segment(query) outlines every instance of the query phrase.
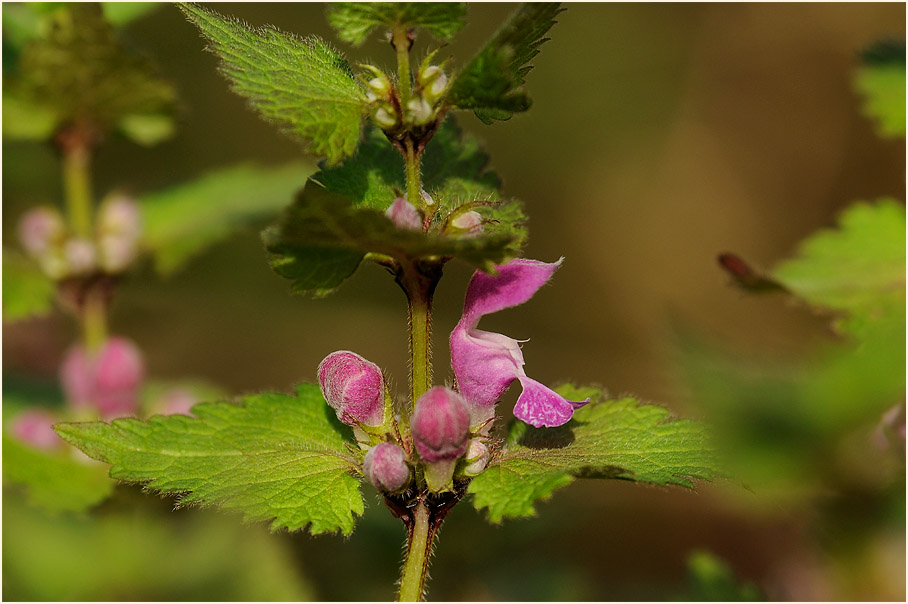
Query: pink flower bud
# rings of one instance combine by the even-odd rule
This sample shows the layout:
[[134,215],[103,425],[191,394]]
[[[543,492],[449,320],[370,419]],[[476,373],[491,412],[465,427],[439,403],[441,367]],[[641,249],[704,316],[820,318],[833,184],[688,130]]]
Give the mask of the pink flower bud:
[[67,267],[67,273],[71,275],[75,275],[88,273],[94,270],[96,266],[96,255],[95,248],[92,242],[83,238],[70,238],[64,245],[64,256]]
[[417,400],[411,423],[411,429],[416,447],[422,459],[430,463],[441,460],[455,460],[463,455],[466,449],[470,425],[470,414],[466,403],[460,395],[446,387],[437,386],[430,389]]
[[474,438],[469,441],[465,457],[467,464],[463,471],[465,475],[471,477],[479,474],[487,467],[490,457],[490,451],[487,445],[480,438]]
[[144,376],[144,365],[141,354],[136,346],[126,339],[114,337],[109,339],[97,353],[92,355],[81,345],[74,346],[67,354],[61,367],[60,374],[61,383],[70,403],[77,407],[94,407],[104,419],[132,415],[136,413],[138,405],[138,391]]
[[398,228],[402,229],[418,231],[422,231],[422,218],[417,208],[402,198],[397,198],[385,212],[385,216],[389,218]]
[[337,351],[327,356],[320,364],[317,372],[322,392],[329,405],[335,409],[338,419],[348,425],[355,426],[359,424],[374,427],[381,426],[384,421],[384,386],[382,373],[377,365],[350,351]]
[[364,474],[371,484],[381,491],[392,492],[399,491],[405,487],[409,480],[410,470],[406,462],[406,453],[397,445],[390,442],[383,442],[371,448],[366,454],[363,465]]
[[98,248],[100,265],[105,271],[114,273],[124,270],[135,258],[138,252],[139,239],[141,235],[141,215],[139,207],[132,199],[125,197],[114,197],[104,202],[99,209],[98,220]]
[[460,231],[470,235],[478,234],[482,232],[482,226],[483,220],[481,215],[475,211],[469,211],[455,217],[451,222],[451,226]]
[[39,207],[31,210],[22,216],[18,226],[19,236],[24,249],[32,257],[39,258],[47,253],[53,247],[59,243],[65,232],[65,228],[63,218],[57,210],[47,207]]
[[37,409],[29,409],[17,416],[12,423],[12,433],[19,440],[34,447],[47,450],[56,448],[62,445],[62,441],[51,428],[58,419],[48,411]]

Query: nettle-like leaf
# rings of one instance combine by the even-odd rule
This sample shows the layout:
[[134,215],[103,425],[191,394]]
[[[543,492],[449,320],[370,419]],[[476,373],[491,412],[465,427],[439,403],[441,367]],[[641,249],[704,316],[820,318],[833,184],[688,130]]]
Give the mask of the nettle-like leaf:
[[838,228],[822,230],[801,243],[797,256],[780,264],[773,272],[773,277],[798,296],[811,303],[829,309],[848,312],[858,315],[872,315],[892,301],[900,302],[904,308],[906,266],[905,262],[906,230],[904,205],[892,199],[882,199],[872,203],[860,202],[851,206],[841,214]]
[[5,321],[19,320],[46,314],[52,309],[56,290],[54,283],[42,273],[38,266],[13,250],[4,248],[2,253],[3,257],[3,264],[2,284],[3,289],[2,304],[2,314]]
[[608,478],[629,480],[663,486],[670,484],[691,487],[694,479],[710,480],[721,475],[703,424],[688,419],[670,420],[670,412],[663,407],[640,403],[632,398],[602,400],[602,391],[592,388],[577,388],[566,384],[556,390],[571,401],[591,396],[593,402],[575,412],[572,420],[562,427],[537,429],[518,422],[508,438],[508,442],[486,471],[474,479],[467,488],[477,509],[487,508],[490,522],[499,523],[503,518],[535,516],[534,502],[546,499],[557,489],[571,483],[576,478]]
[[871,47],[864,55],[864,64],[857,72],[855,83],[858,90],[865,98],[864,113],[876,121],[880,136],[888,137],[904,137],[906,132],[906,53],[905,40],[897,42],[884,42]]
[[[118,40],[114,28],[105,19],[99,3],[73,3],[62,5],[47,14],[47,34],[33,37],[23,49],[17,78],[4,83],[4,101],[12,102],[18,107],[19,119],[24,119],[33,125],[44,124],[41,128],[35,127],[29,132],[15,132],[21,137],[26,136],[37,140],[48,137],[56,127],[75,121],[87,121],[99,128],[117,127],[123,119],[137,115],[153,115],[169,120],[177,96],[170,84],[158,78],[152,66],[143,58],[128,52]],[[23,111],[34,105],[35,116],[24,116]]]
[[259,223],[273,217],[290,202],[313,169],[308,163],[300,161],[274,167],[265,167],[252,164],[242,164],[211,172],[196,180],[143,196],[140,201],[143,217],[143,247],[153,255],[157,270],[164,274],[172,273],[193,256],[244,226]]
[[203,504],[241,512],[247,521],[271,520],[271,530],[298,530],[308,526],[312,534],[340,531],[346,535],[352,532],[356,516],[364,512],[364,503],[355,474],[360,458],[343,433],[348,430],[338,422],[316,386],[303,383],[293,395],[267,393],[244,396],[239,403],[203,403],[193,407],[194,418],[181,415],[154,416],[148,420],[118,419],[108,424],[103,422],[60,424],[55,428],[60,436],[92,457],[111,464],[110,477],[127,482],[141,483],[156,491],[180,495],[180,505]]
[[531,106],[531,100],[523,88],[526,76],[533,66],[529,63],[539,52],[539,47],[549,39],[544,36],[555,23],[555,17],[563,10],[558,3],[527,3],[514,13],[486,46],[456,76],[448,96],[448,102],[456,108],[473,110],[477,117],[485,123],[490,124],[495,120],[508,120],[514,113],[526,111]]
[[441,40],[450,40],[465,26],[466,3],[448,3],[416,2],[410,3],[364,2],[350,3],[331,3],[327,16],[329,22],[342,40],[357,46],[363,43],[375,28],[393,29],[397,26],[402,26],[408,29],[421,28]]
[[366,253],[372,252],[395,256],[454,256],[486,270],[519,254],[526,240],[525,216],[518,200],[501,200],[498,193],[500,181],[497,175],[487,169],[488,157],[473,136],[464,136],[450,117],[442,125],[426,149],[422,164],[423,186],[440,208],[432,225],[438,228],[449,213],[466,203],[482,202],[474,207],[488,222],[479,236],[443,237],[431,229],[428,234],[398,229],[382,214],[395,198],[405,195],[403,160],[378,129],[371,130],[356,155],[337,167],[323,169],[311,177],[294,205],[286,211],[280,222],[263,234],[273,269],[293,282],[293,291],[326,294],[355,272]]
[[107,476],[104,466],[77,459],[70,448],[54,451],[36,450],[4,434],[3,439],[3,471],[4,479],[23,488],[30,503],[51,511],[81,512],[90,508],[106,499],[113,491],[113,483]]
[[221,70],[231,82],[234,92],[248,99],[253,107],[264,116],[301,140],[309,152],[334,164],[354,153],[358,144],[366,105],[365,96],[347,61],[342,55],[316,36],[302,38],[270,27],[254,28],[235,19],[223,16],[203,5],[182,3],[180,7],[211,43],[211,50],[222,59]]

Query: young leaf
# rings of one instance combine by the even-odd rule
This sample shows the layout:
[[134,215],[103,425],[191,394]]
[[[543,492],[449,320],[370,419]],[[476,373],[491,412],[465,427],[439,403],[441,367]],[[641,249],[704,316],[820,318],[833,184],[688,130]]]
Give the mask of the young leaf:
[[516,433],[510,435],[508,444],[486,471],[473,479],[468,488],[477,509],[487,508],[490,521],[496,523],[507,517],[535,516],[534,502],[548,498],[554,490],[571,483],[575,478],[609,478],[630,480],[663,486],[670,484],[692,487],[692,479],[710,480],[721,474],[708,443],[704,425],[690,420],[669,420],[671,414],[663,407],[642,404],[631,398],[601,401],[601,392],[585,389],[581,392],[569,385],[558,389],[559,393],[572,400],[594,393],[594,402],[574,412],[573,420],[561,427],[536,429],[521,423]]
[[221,58],[223,72],[232,83],[234,91],[247,99],[264,117],[277,123],[286,131],[301,139],[309,152],[334,164],[353,154],[359,141],[362,119],[366,106],[365,97],[346,59],[322,40],[314,36],[303,38],[268,27],[254,28],[198,4],[181,3],[180,8],[212,43],[211,50]]
[[305,162],[292,162],[282,166],[270,167],[242,164],[214,171],[196,180],[144,196],[140,201],[144,222],[143,247],[153,254],[157,270],[163,274],[172,273],[190,258],[245,225],[267,220],[290,202],[313,169]]
[[195,418],[179,415],[153,417],[148,420],[118,419],[109,424],[104,422],[61,424],[55,428],[60,436],[90,456],[111,464],[110,477],[123,481],[141,483],[162,493],[181,494],[180,505],[193,504],[213,505],[242,512],[247,521],[270,520],[272,530],[298,530],[308,526],[312,534],[340,531],[346,535],[352,533],[355,515],[363,514],[364,505],[355,473],[357,462],[339,425],[316,386],[303,383],[292,396],[267,392],[244,397],[239,405],[227,402],[198,404],[192,410]]
[[3,258],[2,289],[3,287],[2,306],[3,321],[19,320],[48,313],[52,308],[56,289],[53,282],[42,273],[36,265],[12,250],[3,249]]
[[472,109],[478,118],[488,125],[495,120],[508,120],[514,113],[525,111],[531,106],[531,100],[523,88],[527,73],[534,67],[529,63],[538,53],[541,45],[549,39],[544,36],[554,24],[556,15],[563,10],[558,3],[527,3],[514,13],[492,39],[466,66],[455,78],[448,96],[449,103],[460,109]]
[[284,214],[278,224],[262,233],[272,267],[276,272],[293,281],[292,289],[296,292],[314,292],[317,296],[328,293],[354,272],[366,254],[372,252],[399,258],[458,257],[484,270],[490,270],[510,256],[514,240],[510,234],[452,237],[397,228],[381,211],[366,207],[355,207],[347,200],[322,192],[303,193]]
[[112,491],[113,483],[107,476],[103,467],[93,463],[88,464],[75,458],[71,449],[50,452],[34,449],[10,437],[3,435],[3,471],[4,479],[25,488],[27,499],[33,504],[51,511],[82,512],[106,499]]
[[773,271],[774,278],[800,297],[813,304],[831,309],[866,315],[877,312],[890,301],[900,301],[904,307],[906,266],[905,261],[906,234],[905,211],[904,205],[892,199],[882,199],[873,203],[859,202],[849,207],[841,215],[838,228],[822,230],[801,243],[797,257],[784,262]]
[[104,18],[100,5],[96,3],[65,3],[47,15],[48,31],[46,36],[32,39],[23,50],[20,60],[20,73],[17,81],[10,82],[18,99],[41,106],[43,112],[52,112],[55,117],[55,125],[64,124],[74,120],[87,121],[96,128],[110,128],[126,116],[138,114],[169,114],[173,109],[176,93],[169,84],[157,78],[150,64],[142,58],[127,52],[119,41],[113,28]]
[[886,42],[878,44],[868,50],[864,56],[864,65],[858,70],[855,83],[858,90],[865,98],[864,113],[876,121],[880,135],[884,137],[904,137],[906,132],[906,49],[904,40],[897,42]]
[[381,27],[391,30],[396,26],[403,26],[409,29],[422,28],[440,40],[450,40],[465,25],[466,3],[443,3],[423,2],[401,3],[377,2],[340,2],[331,4],[328,13],[328,21],[337,32],[340,39],[357,46],[364,42],[373,29]]

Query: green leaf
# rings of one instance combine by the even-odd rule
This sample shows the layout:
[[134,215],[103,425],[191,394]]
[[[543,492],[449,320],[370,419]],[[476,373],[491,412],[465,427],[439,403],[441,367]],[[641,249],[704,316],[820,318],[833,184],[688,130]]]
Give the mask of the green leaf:
[[23,503],[11,493],[3,492],[3,550],[17,554],[4,557],[3,596],[8,601],[119,601],[125,599],[136,601],[314,601],[317,597],[306,577],[306,568],[295,557],[286,539],[255,527],[243,526],[232,518],[200,510],[187,510],[178,514],[171,513],[155,499],[145,498],[136,501],[128,495],[99,514],[47,514]]
[[117,125],[120,132],[135,143],[145,146],[153,146],[170,138],[175,134],[175,123],[171,116],[163,114],[148,114],[146,115],[129,115],[122,118]]
[[489,521],[496,523],[507,517],[535,516],[534,502],[548,498],[554,490],[571,483],[575,478],[609,478],[630,480],[663,486],[669,484],[692,487],[692,479],[710,480],[721,474],[708,443],[704,425],[690,420],[669,420],[671,414],[663,407],[641,404],[632,398],[601,401],[601,390],[581,389],[568,385],[557,389],[562,395],[576,400],[592,394],[593,402],[575,412],[573,420],[559,428],[535,429],[520,423],[509,437],[509,443],[487,469],[470,483],[467,491],[473,494],[476,509],[488,508]]
[[196,418],[180,415],[151,417],[148,421],[121,419],[108,423],[59,424],[56,432],[90,456],[111,464],[110,477],[127,482],[136,482],[163,493],[181,494],[180,505],[204,504],[242,512],[247,521],[271,520],[271,530],[298,530],[308,526],[312,534],[340,531],[346,535],[352,533],[355,515],[363,514],[364,504],[355,475],[359,456],[347,447],[349,442],[340,432],[347,429],[338,423],[315,385],[302,384],[293,396],[271,393],[245,396],[239,405],[225,402],[199,404],[191,409]]
[[278,167],[263,167],[252,164],[242,164],[211,172],[196,180],[144,196],[140,202],[144,220],[143,247],[153,254],[157,269],[164,274],[172,273],[194,255],[246,225],[269,219],[290,202],[313,169],[305,162],[292,162]]
[[22,98],[15,93],[5,91],[3,97],[3,106],[2,119],[3,137],[14,140],[44,141],[50,138],[58,124],[58,116],[54,110],[44,105]]
[[53,306],[56,289],[54,283],[40,271],[36,265],[14,251],[6,248],[3,251],[3,266],[2,283],[3,291],[2,314],[5,321],[18,320],[49,313]]
[[3,439],[3,478],[14,484],[24,487],[29,502],[53,512],[67,511],[76,512],[83,511],[101,502],[109,496],[113,488],[113,483],[107,476],[103,466],[77,459],[68,447],[60,451],[45,451],[32,448],[4,434]]
[[366,101],[362,90],[345,58],[323,41],[314,36],[303,38],[268,27],[254,28],[198,4],[179,4],[181,9],[212,43],[211,49],[222,59],[222,71],[231,82],[236,93],[246,98],[264,117],[277,123],[286,131],[301,139],[309,152],[334,164],[354,153],[359,140]]
[[904,205],[892,199],[882,199],[873,203],[859,202],[842,212],[837,229],[822,230],[801,243],[796,257],[781,264],[773,271],[773,277],[798,296],[813,304],[830,309],[865,315],[877,314],[885,305],[900,301],[904,307],[906,266],[905,261],[906,234],[905,211]]
[[163,3],[155,2],[101,2],[103,13],[108,22],[119,27],[126,25],[145,16],[161,7]]
[[721,559],[708,551],[695,551],[688,557],[687,562],[690,590],[687,598],[691,601],[711,601],[720,602],[739,601],[746,602],[764,600],[755,584],[738,582],[732,569]]
[[466,3],[437,3],[429,2],[407,3],[372,2],[352,3],[331,3],[328,13],[328,21],[342,40],[357,46],[363,43],[374,28],[381,27],[391,30],[399,25],[408,28],[422,28],[441,40],[450,40],[465,25]]
[[[273,269],[293,282],[293,291],[327,294],[354,272],[367,252],[377,252],[399,257],[403,255],[431,256],[456,256],[484,269],[518,255],[526,240],[525,214],[517,200],[501,201],[497,190],[501,182],[495,173],[487,169],[489,159],[476,138],[463,133],[450,117],[442,124],[427,148],[422,163],[423,186],[440,208],[427,235],[397,229],[380,214],[398,197],[404,196],[405,184],[402,158],[378,129],[371,129],[355,155],[340,166],[323,169],[311,177],[301,195],[277,225],[263,233]],[[476,201],[489,202],[474,207],[487,221],[482,235],[471,237],[443,237],[437,234],[447,216],[461,205]]]
[[399,229],[380,210],[353,207],[348,200],[328,194],[315,192],[301,195],[295,204],[286,211],[278,225],[265,230],[263,237],[273,270],[293,281],[292,289],[296,292],[312,292],[323,296],[353,273],[367,253],[377,253],[397,258],[458,257],[481,269],[490,270],[510,256],[514,238],[507,234],[456,237]]
[[115,30],[104,18],[100,5],[96,3],[67,3],[47,15],[47,34],[32,39],[22,51],[19,78],[3,85],[11,86],[16,96],[24,102],[36,103],[53,112],[59,123],[88,120],[95,128],[107,128],[115,125],[126,116],[138,114],[165,114],[172,111],[176,96],[172,87],[157,77],[154,70],[146,60],[127,51],[117,38]]
[[878,44],[865,52],[864,65],[857,72],[855,82],[858,92],[865,98],[864,113],[876,121],[880,136],[887,137],[904,137],[906,132],[906,72],[905,41],[896,42],[886,42]]
[[549,39],[544,36],[554,24],[556,15],[563,10],[558,3],[527,3],[514,13],[492,39],[466,66],[455,78],[448,96],[448,102],[461,109],[472,109],[479,119],[489,125],[495,120],[508,120],[514,113],[526,111],[532,103],[523,87],[527,73],[534,67],[529,63],[538,53],[541,45]]

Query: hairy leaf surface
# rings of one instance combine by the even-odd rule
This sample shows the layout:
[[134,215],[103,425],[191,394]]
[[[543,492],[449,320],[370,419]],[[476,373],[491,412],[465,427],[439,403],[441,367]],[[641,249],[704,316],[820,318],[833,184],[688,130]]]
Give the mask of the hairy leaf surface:
[[240,403],[202,403],[192,408],[195,418],[179,415],[153,417],[148,420],[119,419],[109,423],[100,422],[57,425],[57,433],[90,456],[111,464],[111,478],[145,484],[153,490],[181,495],[180,505],[205,504],[242,512],[247,521],[270,520],[272,530],[297,530],[308,526],[312,534],[340,531],[350,535],[356,515],[362,515],[364,506],[355,472],[358,454],[348,449],[348,442],[316,385],[302,384],[293,395],[267,393],[245,396]]
[[527,3],[514,13],[492,39],[457,75],[449,93],[448,102],[461,109],[471,109],[485,124],[490,124],[495,120],[507,120],[515,113],[525,111],[531,106],[531,100],[523,88],[527,74],[534,67],[529,63],[539,52],[539,47],[549,39],[544,36],[555,23],[555,17],[563,10],[558,3]]
[[140,201],[144,220],[143,245],[154,257],[156,266],[161,273],[170,274],[207,247],[222,240],[241,227],[266,221],[290,203],[313,169],[306,162],[292,162],[281,166],[266,167],[249,164],[242,164],[211,172],[196,180],[143,196]]
[[400,3],[378,2],[343,2],[331,4],[328,14],[328,20],[341,39],[355,45],[360,45],[365,41],[374,28],[381,27],[390,30],[399,25],[410,29],[418,27],[427,31],[440,40],[450,40],[465,25],[466,3],[445,3],[423,2]]
[[322,40],[314,36],[303,38],[268,27],[254,28],[232,18],[225,17],[201,4],[179,4],[182,10],[210,41],[212,51],[222,59],[222,71],[231,82],[235,92],[248,99],[256,110],[302,141],[310,153],[333,164],[354,153],[360,137],[362,118],[366,107],[364,95],[346,59]]
[[632,398],[602,400],[601,391],[564,386],[557,390],[568,399],[577,400],[592,394],[593,402],[574,413],[573,419],[562,427],[535,429],[520,423],[509,436],[507,444],[488,469],[470,482],[468,491],[474,495],[476,509],[488,508],[489,520],[496,523],[507,517],[535,516],[534,502],[548,498],[554,490],[571,483],[576,478],[609,478],[630,480],[663,486],[668,484],[692,487],[692,479],[710,480],[721,474],[708,443],[705,426],[692,420],[670,420],[670,412],[663,407],[643,404]]

